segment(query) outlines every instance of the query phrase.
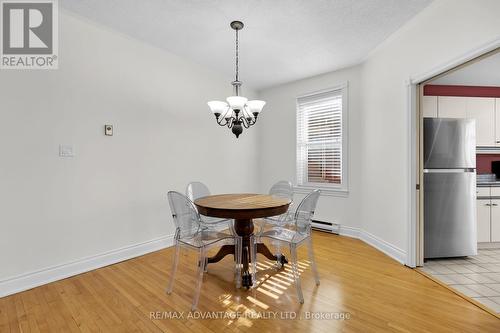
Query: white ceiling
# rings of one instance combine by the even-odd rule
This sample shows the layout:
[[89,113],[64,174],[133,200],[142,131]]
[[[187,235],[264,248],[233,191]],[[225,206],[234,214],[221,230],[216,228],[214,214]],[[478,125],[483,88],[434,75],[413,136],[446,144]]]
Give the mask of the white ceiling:
[[495,86],[500,87],[500,52],[480,60],[435,80],[431,82],[432,84],[455,85],[486,86]]
[[238,19],[244,22],[245,26],[240,35],[240,79],[248,86],[258,89],[334,70],[357,63],[379,44],[433,0],[141,0],[59,0],[62,7],[144,41],[221,72],[228,76],[228,83],[232,80],[234,68],[234,31],[229,28],[230,21]]

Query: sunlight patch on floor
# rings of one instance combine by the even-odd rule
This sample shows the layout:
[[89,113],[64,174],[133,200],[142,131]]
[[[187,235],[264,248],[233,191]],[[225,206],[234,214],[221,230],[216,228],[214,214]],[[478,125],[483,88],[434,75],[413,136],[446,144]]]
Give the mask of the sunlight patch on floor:
[[[274,299],[279,299],[294,281],[293,272],[289,265],[291,264],[285,264],[285,267],[281,270],[277,268],[276,263],[268,261],[265,262],[257,263],[257,278],[255,290],[265,295]],[[309,267],[309,262],[304,261],[297,263],[299,275],[306,269]]]
[[[253,318],[258,318],[261,311],[266,311],[271,307],[260,298],[267,297],[276,300],[294,291],[289,288],[294,282],[293,273],[290,264],[285,264],[285,268],[279,269],[276,263],[271,261],[265,261],[256,263],[257,272],[256,273],[256,279],[254,287],[249,290],[239,290],[234,293],[223,293],[218,298],[223,307],[229,312],[247,314],[238,318],[230,319],[226,324],[227,327],[235,325],[238,327],[253,327]],[[297,263],[299,275],[309,267],[309,262],[303,261]],[[241,304],[241,298],[244,298],[253,305],[247,305]],[[251,295],[246,294],[251,292]]]
[[269,306],[262,302],[251,296],[248,296],[245,298],[254,304],[265,310],[266,310],[270,307]]

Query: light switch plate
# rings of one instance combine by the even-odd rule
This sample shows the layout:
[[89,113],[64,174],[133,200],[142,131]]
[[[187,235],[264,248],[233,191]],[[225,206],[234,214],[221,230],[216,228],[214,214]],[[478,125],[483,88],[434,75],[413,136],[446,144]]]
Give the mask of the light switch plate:
[[113,136],[113,125],[105,125],[105,135],[108,136]]
[[63,144],[59,145],[59,156],[62,157],[74,157],[75,155],[75,150],[73,145],[72,145]]

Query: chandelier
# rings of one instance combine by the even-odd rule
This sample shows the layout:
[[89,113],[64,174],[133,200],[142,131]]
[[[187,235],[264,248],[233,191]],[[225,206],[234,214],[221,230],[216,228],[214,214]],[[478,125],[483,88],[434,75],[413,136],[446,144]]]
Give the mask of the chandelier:
[[230,23],[231,28],[235,30],[236,34],[235,43],[235,48],[236,52],[235,57],[235,80],[231,82],[234,92],[233,96],[227,97],[226,102],[222,101],[210,101],[207,103],[210,109],[216,118],[217,123],[221,126],[227,126],[237,138],[243,131],[243,127],[248,128],[256,123],[258,116],[266,102],[259,100],[250,100],[240,95],[241,85],[243,84],[239,80],[239,44],[238,33],[245,25],[240,21],[234,21]]

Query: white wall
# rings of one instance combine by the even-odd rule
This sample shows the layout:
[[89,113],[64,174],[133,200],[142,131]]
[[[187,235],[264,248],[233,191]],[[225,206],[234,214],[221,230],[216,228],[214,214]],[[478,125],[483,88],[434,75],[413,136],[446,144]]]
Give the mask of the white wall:
[[[360,182],[361,178],[360,172],[361,160],[360,131],[361,83],[360,70],[358,66],[274,87],[260,92],[260,98],[267,102],[265,111],[260,117],[261,126],[259,133],[259,152],[260,188],[262,192],[267,192],[273,183],[282,179],[290,180],[295,183],[296,179],[296,97],[308,93],[336,86],[348,82],[348,86],[349,151],[348,156],[349,192],[347,197],[338,197],[322,194],[315,215],[315,219],[342,224],[343,226],[360,227],[359,208],[361,196]],[[301,200],[304,195],[296,194],[295,201]]]
[[500,53],[496,53],[462,68],[459,69],[430,82],[431,84],[446,85],[459,85],[482,86],[500,86]]
[[425,9],[372,53],[363,66],[363,92],[362,115],[363,132],[362,152],[363,160],[361,173],[363,186],[361,218],[364,230],[405,251],[407,247],[408,202],[409,184],[408,136],[407,89],[405,82],[413,75],[423,74],[442,64],[453,60],[484,44],[500,37],[500,1],[494,0],[469,1],[465,0],[437,0]]
[[411,76],[426,73],[443,64],[453,60],[484,44],[500,37],[500,1],[492,0],[469,1],[465,0],[436,0],[367,56],[362,65],[275,87],[260,92],[261,98],[268,101],[267,112],[263,114],[261,120],[260,144],[261,190],[266,190],[274,180],[295,178],[295,96],[311,91],[324,89],[346,80],[350,82],[350,123],[349,127],[350,157],[350,192],[348,198],[322,197],[317,213],[321,218],[361,229],[360,237],[373,244],[400,260],[405,258],[408,244],[407,228],[409,216],[409,192],[410,172],[408,132],[410,131],[408,114],[407,83]]
[[[52,71],[0,71],[0,282],[11,277],[172,234],[174,230],[166,198],[167,190],[183,190],[189,180],[203,180],[216,192],[256,191],[257,149],[256,127],[244,132],[237,140],[228,129],[217,126],[206,104],[207,100],[224,98],[232,92],[230,80],[202,67],[64,11],[60,12],[60,69]],[[58,144],[75,144],[77,156],[73,158],[58,158]],[[115,124],[115,136],[106,138],[103,133],[103,124]],[[246,89],[247,96],[254,94]]]

